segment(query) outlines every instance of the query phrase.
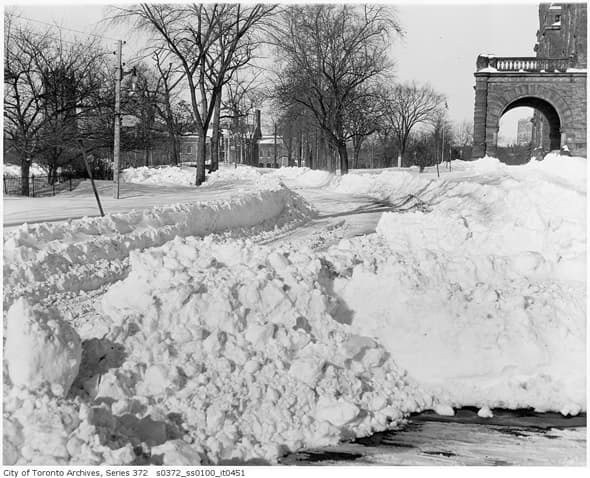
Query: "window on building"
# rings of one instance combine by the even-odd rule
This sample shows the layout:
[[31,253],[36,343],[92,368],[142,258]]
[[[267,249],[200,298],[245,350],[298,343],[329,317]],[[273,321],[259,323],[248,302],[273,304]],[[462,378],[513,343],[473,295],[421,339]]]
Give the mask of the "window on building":
[[187,154],[192,154],[192,147],[193,146],[189,145],[187,147]]

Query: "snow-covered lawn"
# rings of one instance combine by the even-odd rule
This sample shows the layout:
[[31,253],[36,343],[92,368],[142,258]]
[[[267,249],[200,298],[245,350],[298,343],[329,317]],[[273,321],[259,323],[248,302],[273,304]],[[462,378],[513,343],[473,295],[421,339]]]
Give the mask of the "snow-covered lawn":
[[[457,406],[478,406],[483,417],[494,407],[530,407],[573,415],[585,410],[585,335],[586,159],[554,157],[512,168],[490,157],[470,163],[453,162],[453,172],[404,170],[356,171],[345,177],[304,169],[257,170],[252,168],[225,169],[211,177],[204,188],[190,188],[191,172],[170,168],[126,171],[121,202],[104,200],[106,211],[121,211],[108,217],[20,226],[4,233],[4,292],[6,344],[4,362],[4,463],[162,463],[175,465],[264,459],[272,462],[289,450],[327,445],[400,425],[407,414],[429,408],[448,415]],[[63,194],[38,218],[59,219],[55,210],[75,200]],[[5,213],[5,222],[19,218],[15,208]],[[88,189],[72,192],[91,199]]]
[[[2,172],[4,176],[11,177],[21,177],[21,169],[20,165],[8,164],[2,164]],[[36,163],[32,163],[30,167],[29,174],[31,175],[42,176],[48,174],[47,170],[43,167]]]

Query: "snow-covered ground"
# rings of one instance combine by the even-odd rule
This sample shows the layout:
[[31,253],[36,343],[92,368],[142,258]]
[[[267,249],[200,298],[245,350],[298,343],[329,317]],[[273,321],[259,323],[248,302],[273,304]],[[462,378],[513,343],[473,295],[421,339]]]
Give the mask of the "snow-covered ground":
[[[145,463],[184,464],[234,462],[262,459],[272,462],[288,451],[331,444],[400,425],[408,413],[428,409],[449,415],[456,406],[477,406],[484,417],[495,407],[527,407],[573,415],[585,410],[585,268],[586,159],[552,157],[522,166],[504,166],[492,157],[469,163],[453,162],[453,172],[405,170],[357,171],[345,177],[304,169],[257,170],[252,168],[225,169],[210,177],[205,188],[190,188],[194,170],[138,168],[124,173],[123,200],[104,202],[120,209],[110,216],[13,227],[29,213],[6,200],[4,250],[5,359],[4,364],[4,463]],[[46,221],[66,217],[56,210],[90,195],[86,184],[76,191],[52,198],[52,205],[33,219]],[[64,211],[70,218],[85,214],[82,209]]]

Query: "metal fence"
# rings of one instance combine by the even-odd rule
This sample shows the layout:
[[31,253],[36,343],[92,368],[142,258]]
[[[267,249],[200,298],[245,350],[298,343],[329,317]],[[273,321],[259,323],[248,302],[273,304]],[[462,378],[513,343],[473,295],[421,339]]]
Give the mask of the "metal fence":
[[[87,175],[62,173],[50,178],[48,175],[31,175],[28,179],[28,197],[38,197],[53,196],[59,193],[73,190],[83,181],[89,178]],[[8,176],[3,176],[3,187],[4,195],[27,195],[23,193],[22,177]],[[94,179],[112,179],[112,173],[102,175],[93,173]]]

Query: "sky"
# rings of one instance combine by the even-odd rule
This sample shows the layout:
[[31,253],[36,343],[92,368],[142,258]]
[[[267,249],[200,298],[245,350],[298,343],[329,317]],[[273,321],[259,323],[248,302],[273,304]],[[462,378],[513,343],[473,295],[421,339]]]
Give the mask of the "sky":
[[[499,56],[534,56],[534,47],[538,25],[538,3],[522,0],[518,3],[455,2],[451,3],[433,2],[391,3],[396,9],[398,18],[405,33],[403,38],[395,38],[391,50],[391,56],[395,62],[395,75],[398,80],[428,83],[437,91],[447,96],[449,118],[454,122],[473,121],[474,87],[474,74],[477,55],[481,53],[493,53]],[[113,38],[129,39],[123,55],[132,55],[135,41],[123,27],[113,28],[100,21],[105,16],[104,3],[62,4],[36,1],[34,5],[21,0],[18,7],[19,14],[28,19],[60,24],[65,27],[96,33]],[[519,118],[532,115],[531,109],[516,109],[502,119],[500,135],[511,136],[516,134],[516,123]],[[114,44],[114,40],[104,40]],[[39,23],[31,23],[41,27]]]

